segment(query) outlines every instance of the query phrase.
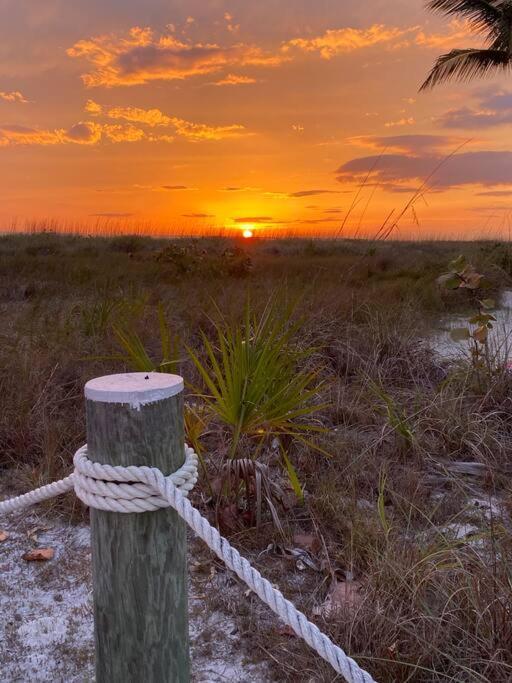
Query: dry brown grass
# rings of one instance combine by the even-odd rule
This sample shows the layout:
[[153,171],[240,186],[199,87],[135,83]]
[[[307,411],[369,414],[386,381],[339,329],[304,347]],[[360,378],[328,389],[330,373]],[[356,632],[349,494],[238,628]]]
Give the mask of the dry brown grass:
[[[434,280],[448,262],[462,250],[489,276],[495,287],[508,285],[511,259],[507,244],[381,244],[376,251],[363,243],[330,243],[278,242],[243,245],[252,267],[233,268],[233,245],[222,239],[186,245],[186,257],[180,261],[181,241],[171,257],[157,258],[170,243],[136,237],[90,238],[10,235],[0,239],[0,465],[4,478],[20,490],[58,478],[69,471],[73,451],[84,440],[83,383],[91,377],[123,369],[114,360],[90,360],[118,352],[110,326],[120,316],[134,326],[156,359],[159,346],[155,307],[162,302],[172,331],[186,344],[199,349],[199,328],[211,335],[212,298],[229,319],[241,316],[248,290],[254,307],[261,310],[270,298],[300,299],[304,323],[297,343],[316,350],[307,362],[322,369],[327,407],[320,415],[327,432],[318,438],[330,458],[295,442],[288,450],[306,490],[306,502],[283,513],[288,539],[283,541],[266,518],[260,530],[247,529],[233,538],[310,615],[324,600],[334,576],[356,579],[361,586],[356,608],[350,605],[329,619],[313,617],[380,682],[474,681],[503,682],[512,680],[512,590],[510,533],[512,449],[512,380],[505,372],[492,378],[482,392],[474,389],[465,367],[455,370],[438,359],[423,339],[439,313],[464,309],[464,298],[439,291]],[[272,658],[278,680],[333,681],[333,673],[253,602],[250,610],[230,604],[242,627],[251,629],[256,647]],[[272,551],[260,555],[270,542],[290,547],[296,531],[320,536],[319,571],[303,570]],[[226,449],[225,432],[213,430],[202,441],[212,473]],[[189,381],[198,381],[193,365],[182,352],[181,372]],[[476,462],[476,474],[462,474],[455,465]],[[201,505],[209,493],[200,487],[194,500]],[[57,505],[81,515],[70,499]],[[273,476],[283,485],[281,471],[276,468]]]

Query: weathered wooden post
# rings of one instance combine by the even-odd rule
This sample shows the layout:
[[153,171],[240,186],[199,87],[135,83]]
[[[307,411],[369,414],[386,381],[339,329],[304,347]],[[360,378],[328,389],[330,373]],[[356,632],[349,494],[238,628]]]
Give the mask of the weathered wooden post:
[[[186,526],[172,508],[142,513],[115,513],[91,509],[92,552],[97,683],[189,683],[189,665],[186,557]],[[166,475],[175,471],[184,463],[183,402],[183,379],[177,376],[157,373],[128,373],[92,379],[85,385],[88,455],[90,460],[104,464],[119,465],[145,465],[157,467]]]

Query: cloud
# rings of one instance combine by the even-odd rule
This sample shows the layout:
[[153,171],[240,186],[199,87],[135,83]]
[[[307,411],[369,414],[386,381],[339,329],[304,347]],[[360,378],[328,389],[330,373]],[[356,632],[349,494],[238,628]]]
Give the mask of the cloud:
[[482,191],[477,193],[478,196],[495,197],[508,197],[512,196],[512,189],[507,189],[509,190],[494,190]]
[[446,32],[427,34],[422,30],[417,33],[414,40],[415,44],[421,47],[430,48],[437,50],[449,50],[459,47],[471,47],[479,43],[479,39],[471,25],[468,21],[453,20],[448,23]]
[[42,130],[16,125],[0,125],[0,146],[17,145],[51,145],[63,143],[64,130]]
[[104,112],[107,117],[115,120],[119,119],[142,124],[152,127],[172,127],[175,134],[194,142],[208,140],[216,141],[231,138],[236,138],[250,134],[242,124],[232,124],[224,126],[211,126],[206,124],[191,122],[177,117],[169,116],[158,109],[145,109],[134,107],[113,107]]
[[174,118],[173,123],[177,134],[192,141],[213,140],[220,140],[230,138],[236,138],[251,134],[248,133],[243,125],[236,124],[225,126],[211,126],[203,124],[199,124],[180,119]]
[[66,133],[66,138],[73,142],[81,144],[95,144],[101,139],[102,129],[98,124],[91,122],[81,122],[72,126]]
[[261,224],[270,223],[275,222],[272,217],[268,216],[250,216],[246,217],[237,217],[232,219],[238,224],[248,223]]
[[295,222],[302,224],[326,224],[334,222],[338,223],[340,219],[332,218],[319,218],[317,219],[302,219]]
[[95,144],[101,139],[101,127],[92,122],[80,122],[67,129],[39,129],[16,125],[0,125],[0,146],[23,145],[34,145],[45,146],[71,143],[89,145]]
[[[256,81],[253,77],[233,74],[231,69],[250,66],[257,67],[276,67],[291,60],[299,53],[315,53],[328,60],[338,56],[377,46],[395,50],[413,46],[424,49],[447,49],[461,44],[467,46],[477,39],[464,22],[451,21],[444,32],[428,34],[418,26],[402,27],[385,25],[376,23],[366,28],[345,27],[328,29],[322,34],[315,37],[297,37],[284,43],[270,51],[256,45],[239,42],[228,45],[205,42],[196,42],[174,35],[170,26],[167,33],[159,33],[148,27],[133,27],[123,34],[110,33],[79,40],[66,51],[69,57],[86,61],[88,69],[81,77],[86,87],[108,87],[140,85],[157,80],[181,80],[227,70],[228,74],[214,83],[219,86],[248,84]],[[235,34],[238,26],[228,22],[228,29]]]
[[287,200],[290,199],[290,194],[286,192],[280,191],[266,191],[262,193],[266,196],[270,197],[274,199],[283,199]]
[[133,122],[142,123],[151,127],[162,126],[171,126],[173,119],[156,108],[150,109],[144,109],[130,106],[128,107],[116,107],[110,108],[105,115],[112,119],[121,119]]
[[355,145],[377,149],[413,155],[414,156],[427,152],[450,151],[465,140],[462,138],[445,135],[437,135],[405,134],[407,135],[383,136],[357,136],[346,139],[348,142]]
[[92,217],[96,217],[117,218],[122,218],[131,217],[135,215],[136,214],[131,213],[119,212],[101,212],[103,213],[98,213],[88,214]]
[[229,74],[218,81],[215,82],[214,85],[219,86],[242,85],[249,84],[253,84],[257,82],[257,79],[247,76],[238,75],[234,74]]
[[23,94],[19,91],[9,91],[11,92],[0,91],[0,100],[12,103],[28,103],[28,101]]
[[282,46],[283,53],[287,53],[295,49],[305,52],[316,52],[324,59],[328,60],[341,55],[351,53],[376,46],[382,46],[391,50],[407,48],[414,46],[420,48],[440,50],[461,46],[467,47],[478,43],[478,38],[471,29],[468,22],[454,20],[448,23],[445,32],[427,34],[420,26],[400,27],[381,24],[374,24],[367,28],[362,29],[347,27],[336,29],[330,29],[321,35],[313,38],[296,38],[289,41]]
[[147,135],[145,131],[131,124],[112,124],[87,121],[77,123],[68,128],[44,129],[32,128],[15,125],[0,125],[0,146],[33,145],[45,146],[66,144],[95,145],[103,141],[115,143],[145,141],[152,142],[168,142],[173,140],[171,136],[161,135]]
[[92,115],[99,115],[102,113],[103,107],[92,99],[88,99],[84,107],[84,110],[88,113]]
[[183,185],[162,185],[159,189],[170,191],[186,191],[196,189]]
[[435,120],[442,128],[478,129],[483,129],[512,123],[512,93],[506,91],[502,91],[479,98],[476,107],[471,107],[467,106],[449,110]]
[[387,122],[384,124],[386,128],[398,127],[403,126],[414,125],[416,120],[412,117],[405,118],[405,117],[398,120],[394,121]]
[[[341,165],[336,172],[338,181],[342,183],[362,182],[370,172],[369,180],[372,183],[377,183],[393,191],[409,191],[411,181],[421,183],[438,167],[429,184],[432,188],[446,189],[469,185],[489,187],[512,184],[512,151],[478,151],[458,154],[449,159],[442,155],[430,154],[414,156],[395,154],[374,155],[353,159]],[[410,185],[407,189],[403,185]]]
[[91,69],[81,77],[86,87],[106,87],[138,85],[157,80],[181,80],[192,77],[211,73],[235,66],[255,66],[268,67],[277,66],[288,59],[283,53],[269,54],[257,46],[240,43],[225,47],[212,43],[199,43],[185,42],[170,34],[157,34],[150,28],[132,27],[124,38],[114,34],[102,35],[79,41],[66,51],[70,57],[86,59]]
[[102,129],[103,134],[110,140],[113,142],[134,142],[142,140],[146,138],[150,141],[168,141],[161,138],[156,139],[151,136],[148,138],[143,130],[132,125],[107,124],[103,124]]
[[290,41],[283,46],[285,51],[296,48],[306,52],[318,52],[323,59],[332,59],[333,57],[381,44],[390,44],[418,29],[416,27],[406,28],[390,27],[380,24],[375,24],[366,29],[345,28],[337,29],[330,29],[320,36],[313,38],[297,38]]
[[213,218],[215,217],[214,214],[200,213],[185,213],[187,214],[182,214],[183,217],[190,218],[198,219]]
[[317,189],[311,190],[303,190],[290,193],[286,196],[293,198],[298,198],[307,197],[324,194],[330,194],[339,192],[335,190]]
[[225,192],[249,192],[258,191],[261,189],[257,187],[245,186],[227,186],[222,188],[221,187],[220,191]]
[[435,120],[441,127],[449,129],[478,129],[494,127],[512,122],[512,112],[499,112],[487,110],[478,110],[468,107],[464,107],[457,109],[449,110]]

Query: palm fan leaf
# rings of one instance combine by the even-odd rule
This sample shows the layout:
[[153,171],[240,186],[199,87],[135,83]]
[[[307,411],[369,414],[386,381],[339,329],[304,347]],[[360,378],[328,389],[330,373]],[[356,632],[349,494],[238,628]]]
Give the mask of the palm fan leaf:
[[438,12],[450,16],[459,16],[467,20],[473,29],[479,31],[483,30],[493,32],[493,29],[498,32],[500,26],[503,14],[501,8],[489,0],[430,0],[427,4],[427,8],[434,12]]
[[431,88],[439,83],[455,79],[466,81],[486,75],[491,71],[497,69],[507,70],[511,65],[511,59],[508,53],[501,50],[489,49],[455,49],[446,54],[439,56],[427,78],[421,86],[420,91]]

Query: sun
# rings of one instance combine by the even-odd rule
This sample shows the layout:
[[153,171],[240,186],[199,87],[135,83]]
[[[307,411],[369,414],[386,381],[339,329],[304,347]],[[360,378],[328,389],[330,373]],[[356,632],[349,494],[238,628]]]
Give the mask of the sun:
[[254,227],[255,227],[253,223],[243,223],[241,226],[243,238],[248,239],[252,238],[254,235]]

